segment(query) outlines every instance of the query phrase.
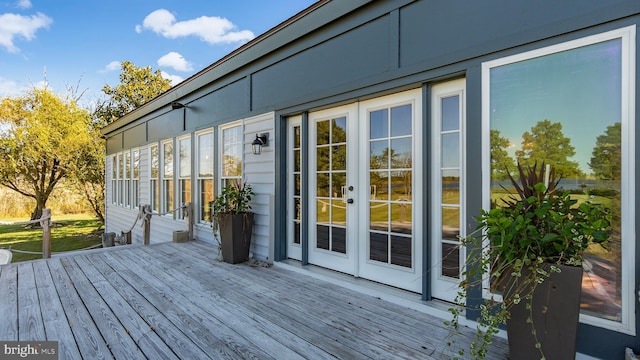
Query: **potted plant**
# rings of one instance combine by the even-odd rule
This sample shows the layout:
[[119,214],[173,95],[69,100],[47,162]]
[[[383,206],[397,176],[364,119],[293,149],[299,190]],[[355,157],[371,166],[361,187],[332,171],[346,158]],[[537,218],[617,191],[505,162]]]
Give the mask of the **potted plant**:
[[[490,210],[481,210],[476,231],[462,240],[462,245],[467,246],[467,262],[456,303],[459,307],[451,308],[453,319],[448,323],[458,330],[458,319],[466,305],[469,288],[480,286],[489,295],[480,306],[477,333],[470,349],[470,355],[479,358],[485,358],[492,336],[498,332],[499,327],[506,324],[511,359],[571,359],[575,357],[575,342],[579,315],[583,253],[590,246],[606,246],[610,231],[610,210],[602,205],[584,201],[580,202],[558,187],[560,179],[556,179],[555,172],[551,169],[545,182],[545,165],[537,170],[537,164],[525,169],[518,163],[518,181],[509,175],[516,193],[502,199],[501,204],[494,204]],[[465,355],[465,350],[459,350],[459,355]]]
[[240,185],[231,183],[226,185],[218,196],[211,202],[213,231],[224,261],[233,264],[244,262],[248,260],[252,231],[254,223],[254,213],[250,211],[251,209],[250,201],[254,195],[251,185],[244,184]]

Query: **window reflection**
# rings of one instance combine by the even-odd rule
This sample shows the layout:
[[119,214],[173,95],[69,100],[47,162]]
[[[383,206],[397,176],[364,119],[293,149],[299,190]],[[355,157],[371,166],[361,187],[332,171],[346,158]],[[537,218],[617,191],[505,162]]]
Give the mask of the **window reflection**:
[[370,112],[369,116],[370,126],[370,139],[377,139],[384,138],[388,137],[388,126],[389,128],[388,119],[388,109],[384,109]]
[[444,132],[458,130],[460,127],[460,105],[459,100],[460,96],[454,96],[446,97],[441,99],[441,131]]
[[412,133],[412,106],[409,104],[401,106],[395,107],[391,109],[391,136],[393,137],[411,135]]
[[382,141],[370,141],[370,169],[387,169],[388,165],[389,149],[387,139]]
[[331,142],[335,144],[336,143],[346,142],[346,130],[347,132],[346,123],[346,117],[340,117],[342,118],[333,119],[332,122],[331,130],[332,135]]
[[563,178],[559,185],[572,193],[571,197],[579,202],[590,201],[604,204],[612,209],[614,227],[609,251],[599,247],[590,249],[585,256],[581,306],[584,313],[616,321],[621,320],[622,290],[621,277],[622,249],[621,228],[622,224],[621,203],[621,147],[622,97],[622,41],[617,39],[490,68],[490,120],[491,198],[494,207],[506,195],[502,187],[508,188],[507,173],[514,172],[516,160],[525,165],[544,162],[552,166]]

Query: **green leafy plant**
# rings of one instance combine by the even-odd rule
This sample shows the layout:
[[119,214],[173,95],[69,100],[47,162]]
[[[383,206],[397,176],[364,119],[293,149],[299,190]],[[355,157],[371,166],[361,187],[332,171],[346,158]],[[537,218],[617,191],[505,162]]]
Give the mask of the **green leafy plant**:
[[242,185],[235,183],[228,183],[222,190],[220,194],[215,197],[210,203],[211,213],[211,220],[214,237],[218,245],[219,250],[221,250],[221,243],[219,238],[218,238],[220,226],[220,217],[224,215],[235,214],[246,214],[251,211],[252,208],[250,204],[252,198],[255,194],[250,184],[243,183]]
[[238,183],[232,183],[226,185],[221,191],[220,195],[216,196],[211,203],[212,209],[212,215],[214,218],[218,215],[223,214],[239,214],[249,212],[251,209],[250,201],[255,194],[254,193],[251,185],[245,183],[240,186]]
[[[544,162],[538,171],[536,163],[531,167],[524,168],[518,163],[518,178],[509,175],[515,192],[488,210],[481,210],[480,216],[476,218],[478,225],[474,232],[461,240],[462,245],[467,247],[467,262],[458,294],[455,300],[457,306],[449,309],[454,318],[446,323],[459,332],[459,318],[466,304],[468,291],[471,287],[482,286],[488,277],[490,294],[502,292],[502,300],[498,301],[492,294],[479,308],[480,316],[475,339],[468,352],[476,358],[485,358],[492,337],[509,317],[511,307],[525,300],[527,310],[531,313],[532,295],[536,287],[543,283],[555,272],[560,272],[559,265],[581,266],[584,251],[592,244],[607,245],[610,231],[610,210],[599,204],[579,201],[570,197],[570,193],[558,188],[559,180],[552,169],[546,182]],[[544,358],[531,317],[527,321],[531,323],[532,333],[542,358]],[[460,349],[457,354],[465,355],[465,349]]]

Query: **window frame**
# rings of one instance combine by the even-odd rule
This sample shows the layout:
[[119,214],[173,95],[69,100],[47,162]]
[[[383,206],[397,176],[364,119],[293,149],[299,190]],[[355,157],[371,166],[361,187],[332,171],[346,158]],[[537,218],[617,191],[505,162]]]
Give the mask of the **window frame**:
[[[197,222],[203,224],[209,224],[212,222],[205,218],[207,213],[206,208],[208,204],[203,203],[204,196],[203,181],[210,180],[212,189],[210,189],[211,199],[212,201],[216,188],[215,184],[216,172],[215,149],[216,145],[214,129],[210,128],[195,133],[195,157],[194,161],[195,167],[192,171],[196,179],[194,186],[197,192],[199,206],[197,210]],[[211,168],[212,172],[211,176],[200,176],[200,170],[201,148],[200,146],[201,142],[200,137],[210,135],[211,139],[211,151],[208,155],[210,156]]]
[[118,176],[117,171],[118,167],[117,160],[117,153],[111,155],[111,161],[110,159],[111,167],[111,204],[116,205],[117,205],[117,197],[118,191],[117,180]]
[[[160,147],[158,143],[152,143],[149,147],[149,200],[152,212],[160,213],[160,210],[160,151]],[[154,168],[157,175],[154,178]],[[155,154],[153,153],[155,148]],[[155,166],[154,163],[154,158],[155,160]]]
[[[303,159],[305,155],[302,132],[302,116],[299,115],[288,118],[287,167],[287,233],[288,257],[298,260],[302,260],[303,226],[302,206],[304,195],[302,187],[303,176],[302,165]],[[299,194],[295,195],[296,175],[298,176],[300,183]],[[300,143],[296,146],[295,141],[296,135],[295,130],[297,127],[299,130]],[[299,242],[295,243],[296,235],[296,224],[298,225],[297,234]],[[297,150],[300,155],[298,159],[294,154]],[[298,169],[296,172],[296,161],[299,161]],[[298,207],[296,207],[296,199],[298,202]]]
[[[177,138],[176,139],[175,145],[178,149],[177,163],[174,150],[174,180],[176,181],[177,191],[173,198],[177,200],[175,206],[181,206],[188,202],[193,202],[193,185],[192,181],[193,167],[193,138],[191,133]],[[182,171],[183,160],[182,151],[182,142],[188,139],[189,145],[188,154],[186,158],[188,162],[188,168],[189,170],[187,176],[183,176]],[[178,218],[183,219],[185,214],[181,210],[177,212]],[[183,190],[183,181],[188,181],[187,185],[188,189]],[[189,199],[185,199],[185,191],[188,191]]]
[[[217,146],[219,150],[218,154],[218,164],[217,168],[219,176],[218,177],[218,194],[225,185],[226,181],[234,179],[238,179],[241,186],[243,182],[245,164],[244,159],[244,130],[243,121],[235,121],[219,126],[218,142]],[[240,146],[240,158],[242,163],[241,166],[240,175],[229,176],[225,176],[224,171],[224,166],[225,166],[223,158],[225,154],[224,131],[236,127],[240,127],[240,139],[234,144]]]
[[[482,63],[482,170],[482,203],[485,210],[490,209],[490,188],[491,184],[490,171],[490,118],[491,114],[490,99],[490,72],[493,68],[579,48],[611,40],[621,39],[621,47],[622,90],[621,94],[622,150],[621,162],[622,166],[621,186],[622,198],[621,213],[626,215],[621,221],[622,242],[621,291],[622,309],[620,322],[581,313],[579,322],[635,336],[635,309],[636,299],[634,295],[635,281],[635,193],[635,123],[636,119],[635,112],[635,50],[636,25],[622,28],[563,42],[558,44],[516,54],[500,58]],[[496,296],[488,291],[488,278],[483,285],[483,298]]]
[[117,205],[122,207],[124,203],[124,186],[123,188],[124,180],[124,173],[123,169],[124,165],[124,152],[117,152],[117,180],[118,178],[117,185]]
[[123,201],[122,203],[123,207],[128,208],[131,206],[131,185],[132,163],[132,154],[130,150],[128,150],[123,152],[123,157],[124,163],[122,168],[124,169],[123,180]]
[[138,147],[131,150],[131,208],[134,209],[138,208],[140,201],[139,195],[140,193],[140,189],[139,185],[140,181],[140,157],[141,151]]
[[[175,207],[176,194],[175,149],[175,140],[172,138],[160,142],[160,191],[160,213],[164,214],[164,216],[175,218],[175,213],[173,211]],[[171,145],[171,163],[167,165],[166,147]],[[168,174],[167,168],[171,170],[171,176],[166,175]]]

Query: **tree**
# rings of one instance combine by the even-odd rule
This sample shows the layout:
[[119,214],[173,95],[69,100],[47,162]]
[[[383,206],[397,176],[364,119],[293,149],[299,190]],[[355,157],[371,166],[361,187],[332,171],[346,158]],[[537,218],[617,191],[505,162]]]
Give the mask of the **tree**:
[[78,155],[95,140],[90,130],[91,118],[89,112],[79,107],[73,99],[56,95],[46,88],[42,89],[33,88],[23,96],[12,98],[4,98],[0,103],[0,154],[0,184],[27,197],[34,199],[36,203],[31,219],[40,218],[50,195],[60,180],[68,176],[70,172],[82,168]]
[[73,175],[73,181],[77,190],[82,193],[91,207],[91,209],[101,222],[104,223],[104,217],[105,205],[104,201],[105,191],[105,146],[104,142],[100,137],[99,129],[93,126],[91,130],[93,141],[83,148],[78,155],[78,162]]
[[605,180],[617,180],[621,179],[621,122],[616,122],[614,125],[608,126],[604,134],[597,137],[595,146],[592,152],[592,156],[589,165],[597,178]]
[[499,130],[490,130],[490,146],[491,168],[491,175],[492,179],[507,179],[510,173],[516,169],[514,160],[509,155],[506,149],[508,149],[511,145],[509,139],[502,137]]
[[93,122],[91,130],[96,140],[81,150],[78,155],[78,167],[74,174],[74,178],[77,189],[83,193],[96,215],[104,222],[105,165],[105,144],[100,138],[99,130],[104,126],[116,120],[124,115],[156,97],[170,88],[170,80],[163,78],[159,70],[152,71],[151,67],[139,68],[130,62],[126,61],[121,64],[120,84],[113,87],[105,85],[102,90],[109,99],[101,103],[92,114]]
[[527,131],[523,134],[522,149],[515,152],[517,159],[522,165],[528,166],[532,166],[536,163],[544,163],[552,166],[558,174],[564,177],[579,177],[584,175],[580,169],[578,163],[569,160],[575,153],[575,149],[571,144],[570,138],[565,137],[562,131],[562,123],[553,123],[547,119],[539,122],[531,128],[531,132]]
[[94,114],[94,118],[103,126],[109,124],[131,111],[146,103],[171,88],[171,81],[164,78],[159,70],[153,71],[150,66],[141,68],[128,61],[126,61],[121,64],[120,84],[114,87],[105,84],[102,90],[109,98],[100,105],[99,104]]

